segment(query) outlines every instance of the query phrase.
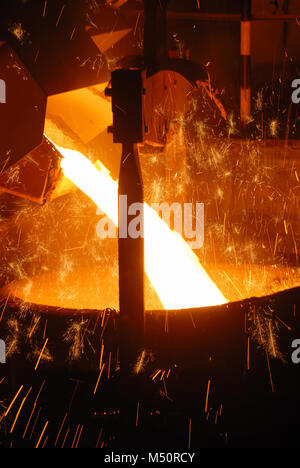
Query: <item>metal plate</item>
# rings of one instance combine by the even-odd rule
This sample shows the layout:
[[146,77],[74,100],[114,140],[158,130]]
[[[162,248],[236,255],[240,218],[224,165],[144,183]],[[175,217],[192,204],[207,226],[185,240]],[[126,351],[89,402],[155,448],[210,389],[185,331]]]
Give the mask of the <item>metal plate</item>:
[[0,171],[5,170],[42,142],[46,105],[46,96],[12,48],[8,45],[5,45],[0,48],[0,78],[6,83],[6,103],[0,104],[0,131],[1,135],[0,144]]

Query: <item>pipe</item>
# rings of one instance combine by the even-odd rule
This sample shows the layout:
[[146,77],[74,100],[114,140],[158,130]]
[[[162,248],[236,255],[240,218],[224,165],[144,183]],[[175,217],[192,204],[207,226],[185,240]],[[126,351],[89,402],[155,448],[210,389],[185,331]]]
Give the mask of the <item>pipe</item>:
[[168,0],[144,0],[144,55],[145,65],[147,69],[153,70],[156,64],[165,61],[168,55],[167,50],[167,13],[166,9]]
[[[166,15],[168,19],[177,21],[184,21],[188,20],[193,21],[212,21],[241,22],[241,14],[211,13],[187,12],[167,11]],[[299,15],[293,14],[253,14],[252,17],[252,21],[283,21],[287,22],[295,21],[299,19]],[[143,10],[135,9],[131,9],[127,8],[129,9],[124,10],[128,16],[132,16],[143,15]]]
[[251,85],[250,81],[251,65],[251,0],[242,0],[241,26],[240,33],[240,57],[241,61],[240,90],[240,117],[242,125],[246,125],[248,123],[251,112]]

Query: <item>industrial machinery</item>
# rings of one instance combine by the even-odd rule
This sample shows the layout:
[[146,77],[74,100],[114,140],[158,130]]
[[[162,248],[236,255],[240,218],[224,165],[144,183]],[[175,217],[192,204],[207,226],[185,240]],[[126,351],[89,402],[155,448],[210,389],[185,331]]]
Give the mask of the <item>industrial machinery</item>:
[[[297,14],[257,13],[252,1],[231,2],[231,13],[202,11],[198,2],[182,11],[171,0],[117,1],[5,1],[0,26],[0,300],[0,447],[120,448],[184,448],[295,445],[295,423],[285,416],[298,411],[299,373],[295,363],[299,333],[299,205],[298,112],[290,103],[280,117],[280,100],[284,94],[282,83],[276,103],[274,87],[270,95],[275,103],[269,117],[260,90],[254,93],[251,48],[257,22],[295,21]],[[215,89],[209,61],[194,60],[176,32],[171,32],[170,22],[186,37],[198,29],[211,27],[211,23],[225,24],[220,36],[229,50],[233,43],[239,58],[228,67],[236,69],[237,106],[233,112],[223,90]],[[199,43],[199,50],[209,46],[209,40]],[[238,34],[227,25],[237,24]],[[177,48],[170,48],[171,37]]]

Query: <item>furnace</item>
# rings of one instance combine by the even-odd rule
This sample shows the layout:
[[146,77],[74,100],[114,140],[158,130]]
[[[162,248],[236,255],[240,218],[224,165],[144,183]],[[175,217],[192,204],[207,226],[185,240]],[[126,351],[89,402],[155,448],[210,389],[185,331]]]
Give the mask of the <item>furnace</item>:
[[[30,1],[19,6],[17,1],[6,5],[0,30],[0,284],[0,343],[6,354],[0,359],[0,431],[0,446],[47,448],[132,448],[167,447],[185,448],[294,445],[294,424],[286,419],[287,410],[297,412],[300,381],[291,357],[295,340],[300,338],[299,318],[300,292],[299,243],[299,112],[296,94],[298,18],[300,13],[292,0],[279,7],[273,3],[262,8],[256,0],[242,0],[225,6],[218,2],[192,2],[184,6],[175,1],[80,2]],[[269,44],[268,35],[274,35],[274,62],[271,67],[258,44]],[[275,57],[278,48],[284,53],[277,64]]]

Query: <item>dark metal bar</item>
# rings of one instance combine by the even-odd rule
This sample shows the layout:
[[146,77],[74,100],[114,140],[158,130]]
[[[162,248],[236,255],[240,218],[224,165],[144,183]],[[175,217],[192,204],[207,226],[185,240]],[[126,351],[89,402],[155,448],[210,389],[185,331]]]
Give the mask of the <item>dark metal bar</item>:
[[[283,35],[282,39],[283,45],[283,50],[284,56],[285,56],[287,44],[288,30],[288,23],[286,22],[284,22],[283,29]],[[290,0],[285,0],[283,3],[283,10],[285,14],[288,14]]]
[[279,15],[277,14],[273,15],[269,14],[271,15],[253,15],[252,18],[253,21],[294,21],[299,20],[300,16],[300,13],[299,15],[291,14],[285,14]]
[[144,0],[144,50],[145,66],[149,69],[155,68],[156,64],[163,61],[167,58],[167,16],[166,9],[168,0]]
[[[209,13],[187,12],[183,12],[167,11],[166,14],[167,19],[176,20],[206,21],[219,21],[240,22],[242,18],[240,14],[221,14]],[[258,14],[252,15],[252,21],[293,21],[300,20],[300,12],[299,15],[291,14]],[[143,15],[143,10],[134,9],[124,9],[127,15]]]
[[251,63],[251,0],[242,0],[241,24],[240,37],[240,59],[241,63],[240,80],[240,117],[242,125],[246,125],[251,113],[251,87],[250,83]]
[[[120,315],[120,360],[121,372],[126,374],[131,373],[144,342],[144,241],[143,236],[133,238],[128,230],[130,229],[130,224],[137,214],[140,217],[142,224],[138,229],[143,234],[143,190],[141,173],[136,145],[133,143],[124,143],[122,153],[119,181],[119,238],[118,242],[119,250],[119,293]],[[132,206],[139,202],[142,211],[133,215],[128,214],[128,207]]]
[[[143,235],[144,213],[142,179],[137,149],[137,143],[143,141],[143,86],[142,71],[134,69],[119,69],[112,72],[111,77],[111,88],[107,88],[106,95],[112,96],[113,125],[111,129],[114,142],[122,144],[122,152],[120,168],[118,193],[119,221],[118,239],[119,257],[119,295],[120,317],[120,359],[121,371],[124,376],[130,374],[137,360],[139,352],[143,345],[144,337],[144,239]],[[131,230],[135,221],[137,223],[135,229]]]

